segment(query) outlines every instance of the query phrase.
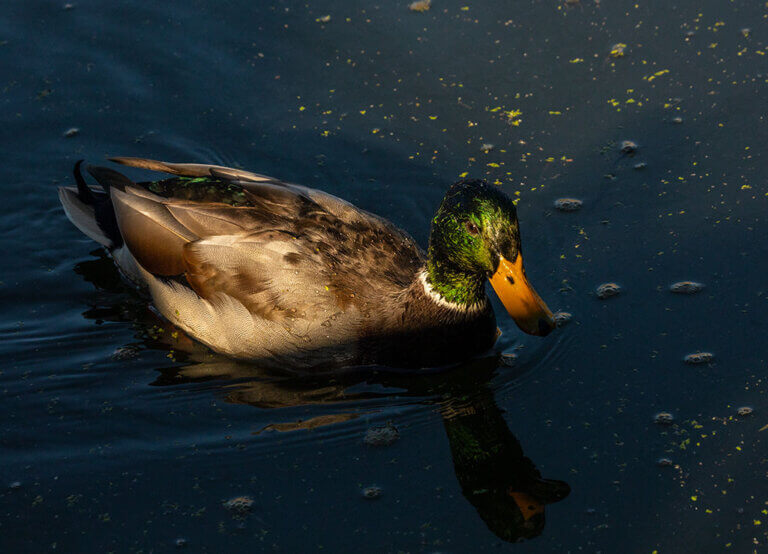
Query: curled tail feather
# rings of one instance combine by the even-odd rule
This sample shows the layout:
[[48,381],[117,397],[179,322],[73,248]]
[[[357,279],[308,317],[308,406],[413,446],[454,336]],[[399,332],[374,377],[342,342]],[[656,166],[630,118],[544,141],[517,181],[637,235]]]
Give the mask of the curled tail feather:
[[105,192],[97,192],[89,187],[82,173],[83,160],[78,160],[74,166],[73,173],[76,186],[58,187],[59,198],[69,220],[83,233],[100,244],[110,249],[121,246],[123,242],[117,224],[113,207],[108,192],[110,185],[100,181]]

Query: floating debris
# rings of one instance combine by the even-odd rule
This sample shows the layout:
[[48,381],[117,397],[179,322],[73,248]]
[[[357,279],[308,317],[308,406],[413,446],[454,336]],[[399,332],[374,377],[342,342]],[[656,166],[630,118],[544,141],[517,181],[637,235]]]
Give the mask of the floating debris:
[[692,31],[687,31],[685,34],[685,40],[688,41],[694,36],[695,36],[695,32],[691,30]]
[[661,425],[671,425],[674,421],[674,417],[671,413],[665,412],[658,412],[654,417],[654,423]]
[[579,210],[582,206],[582,201],[578,199],[572,198],[561,198],[554,201],[554,206],[559,210],[567,212],[571,212]]
[[596,293],[599,299],[604,299],[609,298],[617,295],[621,292],[621,288],[618,284],[611,282],[600,284],[596,289]]
[[389,420],[385,425],[372,427],[367,430],[364,439],[364,443],[369,446],[389,446],[399,439],[399,431]]
[[188,543],[187,539],[183,538],[177,538],[174,543],[176,547],[183,548],[181,547],[185,547],[189,544]]
[[139,348],[131,345],[132,346],[125,346],[117,348],[112,354],[111,357],[114,360],[126,360],[135,358],[140,352]]
[[501,364],[507,367],[514,367],[517,363],[518,355],[514,353],[503,353],[500,358]]
[[657,460],[657,465],[660,467],[670,467],[673,465],[673,461],[669,458],[663,457]]
[[669,290],[674,293],[681,294],[693,294],[701,291],[705,287],[702,283],[690,281],[681,281],[670,285]]
[[248,496],[238,496],[240,497],[235,497],[223,503],[224,508],[231,512],[234,518],[242,518],[250,514],[255,500]]
[[623,43],[616,43],[610,48],[609,56],[613,58],[625,57],[627,45]]
[[316,22],[323,23],[327,23],[331,21],[331,16],[329,15],[324,15],[316,19]]
[[647,167],[647,163],[645,162],[638,162],[640,163],[637,163],[632,167],[636,170],[642,170],[646,168]]
[[363,489],[362,493],[365,499],[375,499],[380,497],[383,492],[382,488],[375,485],[373,485]]
[[67,129],[62,135],[66,138],[70,138],[74,137],[80,133],[80,129],[76,127],[74,127]]
[[714,358],[714,354],[709,352],[698,352],[689,354],[684,357],[684,361],[689,364],[701,364],[708,363],[712,362]]
[[22,485],[20,481],[15,481],[13,482],[12,482],[8,485],[11,490],[17,490],[17,489],[21,488]]
[[410,11],[417,12],[425,12],[429,10],[431,6],[431,0],[418,0],[411,3],[408,7]]
[[740,28],[740,32],[744,37],[748,37],[750,35],[751,31],[751,29],[749,28],[742,28],[741,30]]
[[572,318],[572,314],[568,312],[559,311],[554,314],[554,320],[557,328],[564,326],[570,322]]
[[671,119],[671,122],[675,124],[681,124],[683,123],[683,119],[680,117],[678,116]]
[[746,417],[752,415],[754,411],[752,407],[746,406],[742,406],[737,409],[737,414],[742,417]]
[[625,155],[634,155],[638,149],[638,145],[634,141],[628,140],[622,140],[620,147],[620,152]]
[[75,4],[71,3],[65,3],[62,8],[65,10],[71,10],[75,8]]
[[480,150],[484,153],[488,153],[494,150],[495,146],[489,143],[485,143],[481,145]]

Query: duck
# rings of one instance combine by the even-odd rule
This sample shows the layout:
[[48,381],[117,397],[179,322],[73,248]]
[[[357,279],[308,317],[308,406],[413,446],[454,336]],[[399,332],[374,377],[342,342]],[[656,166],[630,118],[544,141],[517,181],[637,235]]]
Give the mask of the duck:
[[427,251],[423,250],[410,235],[387,220],[328,193],[246,170],[198,163],[174,163],[134,157],[108,158],[119,165],[165,173],[161,179],[136,182],[110,167],[85,165],[95,184],[89,184],[83,172],[83,159],[74,164],[74,184],[60,187],[57,192],[67,218],[84,234],[105,248],[127,280],[146,293],[152,306],[164,319],[216,353],[268,367],[305,370],[371,365],[404,368],[439,367],[469,359],[492,348],[500,334],[485,285],[487,280],[518,327],[530,335],[547,336],[555,327],[553,314],[526,278],[515,202],[499,188],[479,179],[462,179],[449,187],[431,223]]

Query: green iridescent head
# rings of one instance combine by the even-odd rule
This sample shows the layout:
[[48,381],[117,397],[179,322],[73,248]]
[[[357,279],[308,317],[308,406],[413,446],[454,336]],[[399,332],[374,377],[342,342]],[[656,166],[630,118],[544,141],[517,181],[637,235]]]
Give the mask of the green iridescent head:
[[516,208],[512,200],[500,189],[480,180],[461,180],[450,187],[432,221],[429,244],[427,279],[432,288],[448,302],[467,306],[480,303],[485,299],[484,282],[488,278],[510,314],[524,331],[536,335],[547,335],[554,326],[552,314],[528,283],[523,269],[519,227]]
[[430,252],[439,256],[441,263],[449,264],[465,271],[489,277],[496,271],[500,254],[511,260],[515,259],[520,243],[517,213],[513,201],[498,188],[492,186],[481,180],[463,180],[452,185],[445,195],[439,208],[432,221],[430,240]]

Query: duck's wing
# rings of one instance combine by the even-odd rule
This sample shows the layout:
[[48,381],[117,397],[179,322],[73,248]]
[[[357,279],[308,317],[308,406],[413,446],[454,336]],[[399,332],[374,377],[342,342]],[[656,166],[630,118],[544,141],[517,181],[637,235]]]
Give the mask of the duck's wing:
[[[125,239],[129,234],[137,248],[143,247],[142,241],[158,243],[167,238],[167,246],[157,244],[163,256],[147,255],[147,261],[161,265],[162,261],[149,258],[168,257],[167,248],[174,248],[179,242],[214,236],[266,230],[281,231],[306,244],[313,244],[317,249],[331,252],[339,259],[327,261],[337,264],[345,258],[360,263],[358,270],[393,279],[399,285],[405,285],[412,277],[411,272],[423,262],[423,253],[410,236],[382,217],[372,214],[328,193],[248,171],[213,165],[173,163],[139,158],[110,158],[118,163],[175,174],[179,178],[135,184],[119,173],[108,168],[88,167],[89,172],[104,186],[118,192],[112,198],[116,211],[123,221],[120,230]],[[159,235],[144,227],[153,223],[160,224]],[[158,266],[157,271],[163,275],[174,275],[174,271],[162,271]]]
[[256,174],[220,167],[118,159],[130,165],[173,172],[187,178],[142,184],[127,183],[108,169],[90,168],[92,174],[109,188],[121,237],[139,266],[157,307],[167,318],[216,350],[244,358],[284,357],[292,361],[304,351],[321,350],[339,359],[356,354],[350,350],[365,327],[374,327],[379,313],[386,312],[386,304],[410,284],[423,262],[423,253],[409,236],[389,222],[328,194]]
[[[110,161],[128,166],[156,171],[194,179],[213,179],[227,182],[246,191],[254,192],[257,198],[267,198],[281,190],[311,199],[325,210],[339,217],[355,219],[361,217],[392,226],[386,220],[356,207],[350,203],[331,194],[315,189],[283,181],[279,179],[245,170],[216,165],[188,163],[174,163],[148,159],[131,157],[111,157]],[[294,207],[288,206],[289,210]]]

